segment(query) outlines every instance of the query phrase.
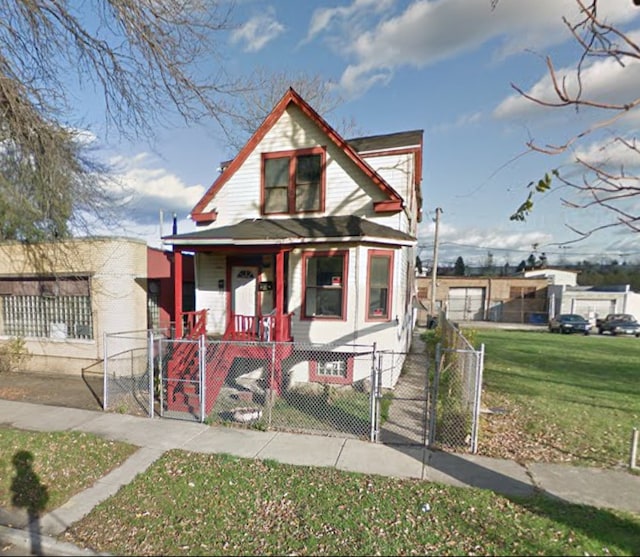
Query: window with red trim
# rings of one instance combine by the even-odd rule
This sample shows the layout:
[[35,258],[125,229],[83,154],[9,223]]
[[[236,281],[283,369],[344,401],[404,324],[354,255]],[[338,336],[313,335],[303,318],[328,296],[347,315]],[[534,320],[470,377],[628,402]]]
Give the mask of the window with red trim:
[[323,202],[324,166],[325,154],[324,148],[312,148],[293,152],[271,153],[263,153],[263,214],[291,214],[321,211]]
[[367,320],[389,320],[391,309],[390,307],[391,303],[393,252],[387,251],[371,250],[368,254],[368,259]]
[[304,285],[304,318],[334,318],[341,319],[345,317],[346,282],[347,256],[345,251],[329,253],[303,253]]
[[353,354],[347,353],[334,353],[318,352],[316,360],[310,360],[310,381],[320,383],[348,384],[353,382],[353,373],[354,361]]

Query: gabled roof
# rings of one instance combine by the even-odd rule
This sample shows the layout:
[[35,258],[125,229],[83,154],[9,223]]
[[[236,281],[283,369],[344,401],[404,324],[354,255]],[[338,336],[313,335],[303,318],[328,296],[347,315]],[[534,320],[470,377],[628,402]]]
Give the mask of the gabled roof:
[[323,131],[327,137],[355,163],[385,195],[388,199],[374,204],[376,211],[396,211],[402,209],[403,201],[401,197],[385,180],[360,157],[356,150],[335,131],[294,89],[290,88],[285,94],[238,154],[224,169],[220,175],[204,195],[191,212],[192,219],[198,221],[215,220],[215,214],[203,213],[210,202],[220,190],[243,164],[248,157],[291,104],[295,105]]
[[419,208],[418,221],[421,222],[422,191],[421,193],[423,130],[413,130],[381,135],[369,136],[350,139],[348,141],[349,145],[363,157],[375,156],[378,154],[388,154],[396,151],[401,152],[413,152],[415,156],[414,186]]
[[390,227],[351,215],[346,216],[330,216],[314,218],[282,218],[246,219],[236,224],[165,237],[162,239],[173,245],[237,245],[283,244],[323,242],[349,242],[366,240],[393,245],[415,245],[416,239],[410,235]]
[[393,150],[414,147],[420,147],[422,144],[423,130],[413,130],[382,135],[369,136],[349,139],[348,143],[353,149],[359,153]]

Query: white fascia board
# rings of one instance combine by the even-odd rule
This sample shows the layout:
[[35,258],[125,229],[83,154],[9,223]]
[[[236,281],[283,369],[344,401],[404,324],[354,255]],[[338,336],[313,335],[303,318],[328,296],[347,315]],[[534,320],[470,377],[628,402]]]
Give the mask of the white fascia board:
[[413,246],[417,245],[417,240],[397,240],[379,237],[363,237],[322,238],[298,238],[276,239],[245,240],[223,239],[185,239],[165,242],[170,245],[217,246],[254,246],[259,245],[272,246],[276,244],[290,245],[304,243],[304,244],[323,243],[364,243],[368,242],[372,243],[405,246]]

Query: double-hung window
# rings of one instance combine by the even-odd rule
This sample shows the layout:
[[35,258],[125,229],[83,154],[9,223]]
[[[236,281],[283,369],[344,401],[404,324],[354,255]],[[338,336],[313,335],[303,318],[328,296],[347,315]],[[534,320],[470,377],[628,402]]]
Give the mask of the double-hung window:
[[324,148],[312,148],[290,152],[268,153],[263,154],[263,214],[290,214],[322,211],[323,205],[325,153]]
[[303,254],[304,285],[304,318],[324,318],[345,319],[347,256],[347,251],[337,251],[339,252],[307,253]]
[[390,320],[392,283],[393,252],[384,250],[370,250],[368,256],[368,261],[367,320]]

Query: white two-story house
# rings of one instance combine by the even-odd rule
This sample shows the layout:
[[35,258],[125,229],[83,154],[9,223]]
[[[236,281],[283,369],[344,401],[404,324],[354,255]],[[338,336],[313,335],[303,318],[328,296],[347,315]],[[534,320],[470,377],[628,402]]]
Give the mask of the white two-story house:
[[[421,190],[423,131],[419,130],[345,140],[295,91],[290,88],[235,158],[224,165],[218,177],[190,214],[199,230],[163,238],[176,251],[175,284],[179,291],[181,280],[180,253],[195,253],[196,311],[206,311],[205,333],[219,338],[332,346],[336,353],[335,361],[303,364],[290,372],[291,382],[308,381],[349,384],[369,375],[371,368],[360,370],[349,362],[347,345],[376,345],[377,349],[397,352],[396,364],[401,365],[412,338],[417,225],[421,216]],[[183,313],[177,291],[176,315]]]

